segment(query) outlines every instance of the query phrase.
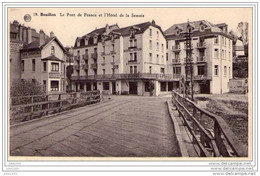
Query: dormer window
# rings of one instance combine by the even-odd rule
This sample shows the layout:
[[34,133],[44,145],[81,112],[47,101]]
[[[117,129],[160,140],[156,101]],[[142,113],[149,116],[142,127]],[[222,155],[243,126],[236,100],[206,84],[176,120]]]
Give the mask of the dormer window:
[[97,42],[97,36],[94,36],[94,44],[98,43]]
[[78,39],[77,42],[77,46],[80,46],[80,39]]
[[130,33],[130,38],[135,38],[135,30],[133,28]]
[[180,35],[180,31],[179,28],[176,32],[176,35]]
[[190,26],[188,29],[189,34],[190,33],[192,32],[192,28]]
[[85,41],[85,45],[88,45],[88,38],[86,38]]
[[203,25],[200,26],[200,31],[204,31],[205,30],[205,26]]
[[51,48],[51,55],[55,55],[55,47],[53,45]]

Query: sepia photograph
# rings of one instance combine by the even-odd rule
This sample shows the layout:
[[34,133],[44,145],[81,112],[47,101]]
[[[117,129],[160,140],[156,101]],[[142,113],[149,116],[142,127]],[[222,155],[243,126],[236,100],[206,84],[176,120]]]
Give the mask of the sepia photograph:
[[36,157],[40,160],[54,157],[59,159],[66,158],[88,159],[95,158],[147,159],[198,158],[238,158],[250,159],[252,155],[252,132],[249,127],[252,120],[249,109],[252,104],[250,94],[252,87],[249,83],[251,78],[249,66],[252,61],[249,45],[252,35],[252,8],[246,8],[55,8],[35,8],[8,8],[8,37],[9,51],[8,55],[9,111],[8,123],[9,127],[9,159],[22,160]]

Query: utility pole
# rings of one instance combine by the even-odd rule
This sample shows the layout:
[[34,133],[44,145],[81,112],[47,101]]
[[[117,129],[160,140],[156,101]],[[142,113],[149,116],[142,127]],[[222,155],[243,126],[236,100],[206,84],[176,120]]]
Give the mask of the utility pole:
[[[191,40],[191,32],[190,28],[191,26],[188,20],[187,25],[186,32],[184,34],[185,47],[186,51],[185,66],[185,73],[186,79],[185,86],[187,86],[186,91],[186,96],[190,95],[189,94],[189,90],[188,88],[189,84],[188,79],[190,77],[190,88],[191,100],[194,101],[193,92],[193,67],[192,50],[193,50]],[[188,75],[189,73],[190,75],[189,77]]]

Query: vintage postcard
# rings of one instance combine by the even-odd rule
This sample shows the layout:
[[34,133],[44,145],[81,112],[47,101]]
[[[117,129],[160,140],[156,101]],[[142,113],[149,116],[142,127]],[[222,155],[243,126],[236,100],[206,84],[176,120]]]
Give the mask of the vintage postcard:
[[153,7],[94,7],[86,5],[85,7],[54,6],[34,7],[8,7],[6,24],[8,40],[8,95],[9,99],[7,127],[7,160],[16,162],[31,161],[115,161],[206,161],[248,162],[253,159],[253,113],[252,109],[253,99],[252,95],[253,61],[252,43],[253,29],[253,7],[167,7],[163,6]]

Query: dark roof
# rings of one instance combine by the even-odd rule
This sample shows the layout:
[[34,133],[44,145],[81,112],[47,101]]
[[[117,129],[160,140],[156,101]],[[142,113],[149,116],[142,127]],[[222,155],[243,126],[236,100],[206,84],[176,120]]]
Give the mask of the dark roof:
[[66,50],[65,49],[58,39],[54,36],[55,37],[46,38],[44,44],[40,46],[40,39],[38,39],[33,42],[32,42],[27,45],[26,44],[22,50],[23,51],[36,50],[40,50],[50,42],[50,41],[54,40],[58,41],[57,42],[64,51],[65,52]]
[[48,60],[55,61],[64,62],[64,61],[58,58],[53,55],[42,59],[40,60]]
[[[104,28],[98,28],[83,36],[81,37],[84,38],[86,36],[90,36],[95,34],[100,35],[102,35],[105,31],[106,33],[106,27],[102,27]],[[119,28],[117,24],[113,24],[115,25],[110,25],[109,28],[110,30],[114,28],[114,27]]]
[[[177,26],[180,26],[184,29],[181,31],[187,31],[187,22],[184,23],[176,24],[173,25],[165,31],[164,32],[165,35],[169,35],[173,34]],[[195,29],[199,29],[201,24],[205,24],[207,27],[211,27],[210,28],[215,26],[215,25],[206,20],[201,20],[197,21],[190,22],[188,23],[192,24],[190,25],[195,27]]]
[[128,26],[126,27],[113,30],[113,32],[117,32],[121,34],[123,36],[129,36],[131,32],[131,28],[134,27],[139,28],[139,29],[136,33],[136,34],[140,34],[144,32],[145,31],[150,27],[148,26],[153,26],[159,29],[162,33],[164,35],[162,30],[160,26],[156,25],[155,23],[149,22],[144,22],[146,23],[142,23],[134,25]]

